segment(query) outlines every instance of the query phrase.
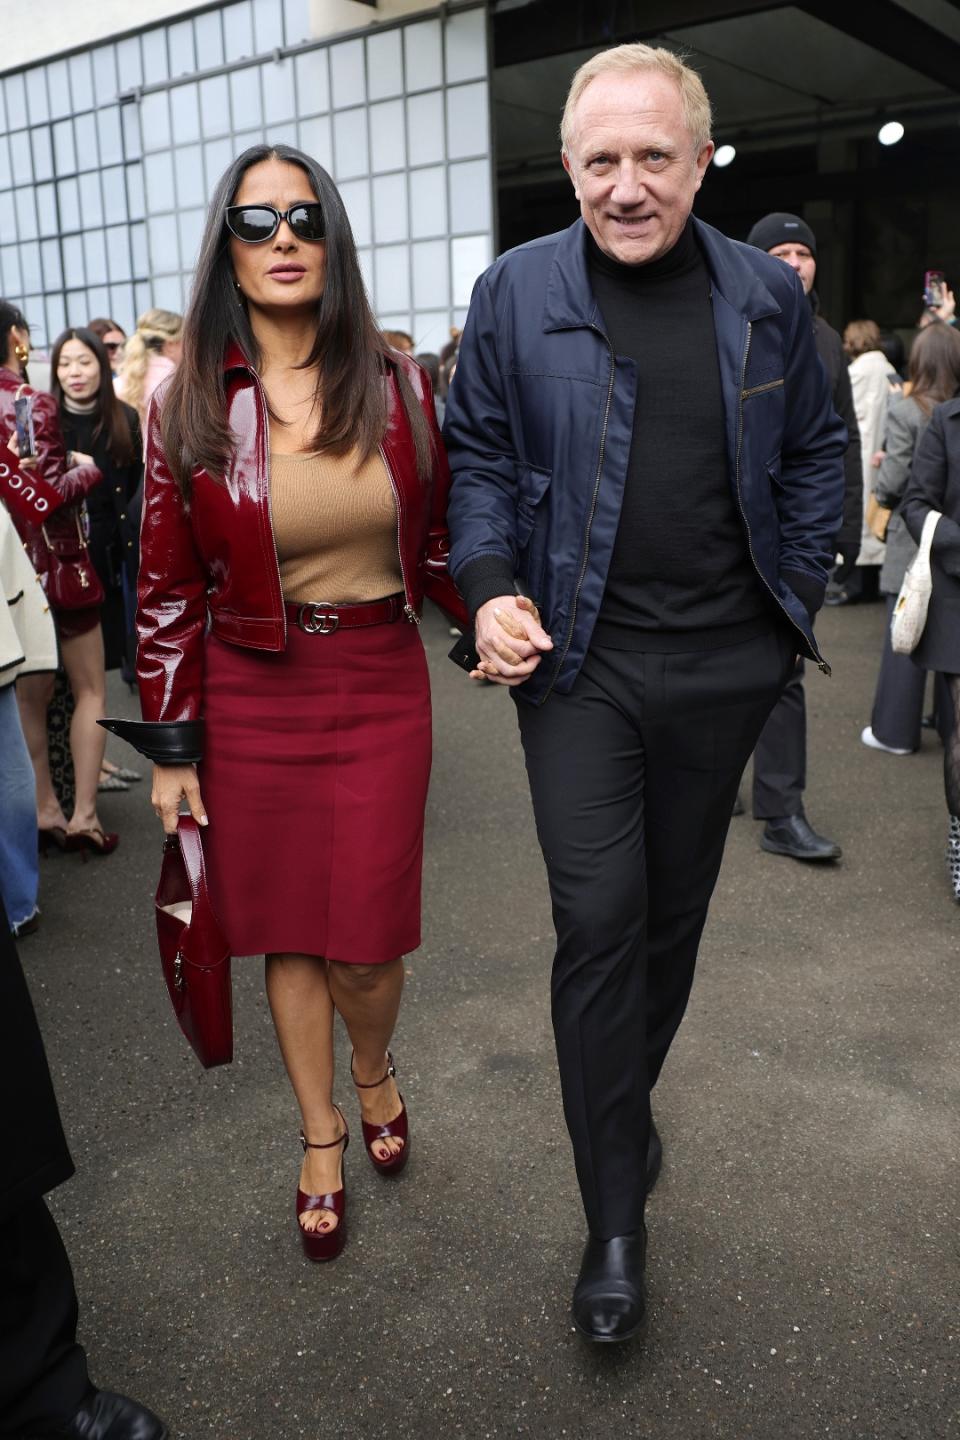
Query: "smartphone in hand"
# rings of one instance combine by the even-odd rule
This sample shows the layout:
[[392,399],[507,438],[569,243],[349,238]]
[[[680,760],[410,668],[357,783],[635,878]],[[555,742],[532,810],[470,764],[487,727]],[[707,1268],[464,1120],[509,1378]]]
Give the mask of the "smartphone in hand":
[[15,397],[14,404],[14,415],[19,455],[20,459],[33,457],[36,453],[36,444],[33,419],[33,397],[29,395]]
[[929,310],[935,310],[943,304],[946,298],[946,281],[944,272],[937,270],[929,270],[925,273],[924,282],[924,290],[923,294],[924,304]]

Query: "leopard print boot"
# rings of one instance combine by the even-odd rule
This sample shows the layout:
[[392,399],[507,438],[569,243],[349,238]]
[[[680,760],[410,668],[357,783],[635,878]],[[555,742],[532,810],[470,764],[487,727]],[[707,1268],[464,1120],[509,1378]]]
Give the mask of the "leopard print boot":
[[960,904],[960,817],[950,815],[949,820],[948,838],[946,850],[947,867],[954,898]]

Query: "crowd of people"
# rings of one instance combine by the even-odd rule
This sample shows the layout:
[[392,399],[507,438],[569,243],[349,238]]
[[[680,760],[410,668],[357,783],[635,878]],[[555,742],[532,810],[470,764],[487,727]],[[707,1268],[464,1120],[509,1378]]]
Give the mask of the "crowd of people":
[[[115,852],[120,836],[103,828],[97,809],[98,792],[129,789],[141,774],[105,756],[106,671],[118,668],[131,683],[136,669],[134,630],[143,472],[142,424],[154,390],[173,370],[179,357],[182,317],[160,309],[146,312],[129,338],[115,321],[101,316],[57,336],[51,350],[46,391],[30,387],[30,320],[6,300],[0,303],[0,420],[8,450],[23,475],[37,476],[60,492],[66,503],[42,526],[4,508],[4,523],[16,527],[32,568],[46,590],[65,687],[55,704],[66,709],[65,725],[50,725],[58,665],[50,665],[43,645],[35,654],[21,638],[18,656],[9,663],[16,669],[15,690],[29,770],[24,763],[24,744],[14,746],[17,762],[6,761],[19,812],[33,811],[30,839],[0,865],[0,886],[15,936],[30,934],[39,924],[37,857],[58,850],[105,857]],[[24,431],[17,426],[16,404],[26,396],[29,404],[30,448],[21,454]],[[66,728],[69,754],[60,754],[52,739]],[[18,878],[15,888],[6,874],[12,866]],[[8,596],[14,580],[4,575]]]
[[[55,339],[47,391],[30,387],[29,316],[0,301],[0,429],[17,475],[43,481],[63,503],[43,522],[0,504],[0,564],[9,610],[0,661],[0,792],[10,799],[0,832],[0,892],[14,937],[37,929],[39,853],[60,850],[106,860],[121,841],[98,817],[97,794],[135,785],[140,772],[105,758],[106,671],[138,681],[143,720],[108,723],[153,764],[151,804],[170,838],[188,813],[202,830],[207,882],[233,954],[266,956],[266,992],[299,1119],[303,1155],[293,1205],[306,1258],[334,1261],[347,1242],[347,1117],[332,1101],[335,1022],[347,1029],[364,1152],[377,1174],[397,1175],[410,1156],[411,1128],[391,1048],[403,987],[403,957],[419,945],[424,811],[431,760],[430,692],[418,625],[425,596],[474,639],[469,674],[512,690],[558,929],[551,997],[564,1103],[589,1233],[572,1305],[575,1327],[590,1342],[627,1340],[644,1323],[645,1205],[663,1154],[649,1097],[682,1017],[744,765],[755,754],[753,805],[766,851],[800,861],[836,862],[842,849],[807,820],[804,659],[827,669],[812,627],[819,606],[895,599],[931,512],[937,513],[929,619],[912,659],[884,647],[865,745],[901,758],[919,748],[927,670],[939,676],[936,721],[944,741],[950,882],[960,902],[960,479],[960,346],[949,292],[927,307],[902,375],[873,320],[851,320],[841,337],[818,311],[816,235],[798,215],[762,216],[743,246],[692,217],[693,200],[712,157],[710,104],[699,77],[670,52],[632,44],[593,57],[575,75],[563,120],[563,155],[582,213],[562,234],[505,255],[479,280],[466,324],[439,354],[417,354],[412,336],[376,326],[343,202],[329,174],[288,145],[252,146],[228,167],[211,201],[187,316],[148,310],[130,336],[104,316]],[[50,712],[68,705],[71,784],[50,754]],[[120,1397],[110,1411],[110,1435],[161,1435]],[[69,1434],[107,1434],[81,1415]],[[508,362],[496,345],[499,326],[512,336]],[[586,523],[583,478],[596,476]],[[57,656],[69,696],[54,692]]]

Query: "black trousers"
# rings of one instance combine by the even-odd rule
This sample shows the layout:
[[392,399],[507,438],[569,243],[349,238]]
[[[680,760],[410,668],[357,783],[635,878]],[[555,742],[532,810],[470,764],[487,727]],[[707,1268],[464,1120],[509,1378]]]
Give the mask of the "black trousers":
[[807,727],[804,682],[804,663],[800,660],[764,725],[754,753],[752,810],[755,819],[772,819],[799,814],[803,808],[803,796],[806,786]]
[[551,696],[540,709],[516,701],[539,838],[547,868],[558,942],[552,976],[552,1010],[564,1108],[589,1230],[600,1240],[637,1230],[643,1217],[651,1093],[687,1004],[702,929],[718,873],[737,786],[766,717],[792,671],[796,641],[780,628],[752,641],[715,651],[662,655],[592,647],[570,694]]
[[21,1437],[37,1430],[54,1428],[74,1414],[90,1387],[85,1352],[76,1340],[77,1300],[71,1268],[59,1231],[42,1198],[37,1198],[0,1223],[0,1437]]
[[891,747],[912,750],[920,749],[923,709],[926,684],[926,671],[914,664],[911,656],[897,654],[892,650],[890,624],[897,597],[888,593],[886,597],[887,620],[871,719],[871,726],[875,737]]

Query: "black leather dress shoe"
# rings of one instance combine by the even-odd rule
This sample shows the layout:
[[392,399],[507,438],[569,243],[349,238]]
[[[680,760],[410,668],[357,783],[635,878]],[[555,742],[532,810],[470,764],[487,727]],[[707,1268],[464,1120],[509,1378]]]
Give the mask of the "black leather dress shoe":
[[807,861],[830,861],[840,858],[842,854],[841,847],[833,841],[819,834],[811,827],[804,814],[795,815],[768,820],[760,840],[761,849],[770,853]]
[[646,1230],[642,1225],[638,1232],[604,1241],[590,1237],[587,1242],[573,1298],[572,1311],[575,1327],[581,1336],[594,1343],[614,1343],[628,1340],[640,1331],[646,1319],[644,1281]]
[[648,1195],[653,1190],[662,1167],[663,1151],[662,1142],[654,1122],[651,1117],[650,1132],[646,1165],[646,1191]]
[[101,1390],[92,1390],[71,1419],[59,1429],[35,1433],[29,1440],[167,1440],[169,1433],[161,1420],[148,1409],[129,1397]]

